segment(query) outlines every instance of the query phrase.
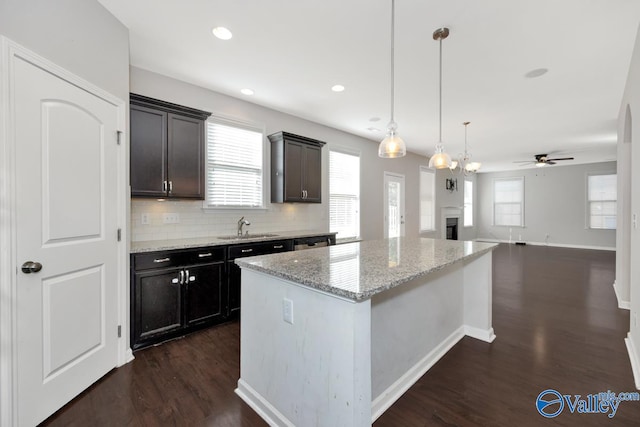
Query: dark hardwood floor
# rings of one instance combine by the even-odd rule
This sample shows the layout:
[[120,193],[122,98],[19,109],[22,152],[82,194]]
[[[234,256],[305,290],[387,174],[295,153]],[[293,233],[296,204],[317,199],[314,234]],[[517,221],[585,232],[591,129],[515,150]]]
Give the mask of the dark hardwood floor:
[[[556,418],[546,420],[536,411],[535,400],[539,393],[550,388],[565,394],[584,396],[609,390],[617,392],[636,391],[624,341],[629,325],[629,311],[618,309],[612,285],[614,278],[615,256],[613,252],[529,246],[501,245],[494,253],[493,323],[497,339],[491,344],[465,337],[386,412],[375,423],[375,427],[396,426],[636,426],[640,425],[640,402],[622,402],[613,420],[602,414],[571,414],[567,408]],[[260,426],[267,425],[233,393],[239,373],[239,323],[233,322],[196,333],[187,337],[137,352],[133,362],[113,371],[47,420],[45,426]]]

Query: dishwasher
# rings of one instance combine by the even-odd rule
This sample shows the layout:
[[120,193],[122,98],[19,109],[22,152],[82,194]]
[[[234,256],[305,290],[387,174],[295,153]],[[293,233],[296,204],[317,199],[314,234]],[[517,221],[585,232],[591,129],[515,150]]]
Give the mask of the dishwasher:
[[316,236],[314,237],[310,237],[298,238],[294,239],[294,250],[296,251],[321,247],[329,246],[331,243],[330,237],[326,236]]

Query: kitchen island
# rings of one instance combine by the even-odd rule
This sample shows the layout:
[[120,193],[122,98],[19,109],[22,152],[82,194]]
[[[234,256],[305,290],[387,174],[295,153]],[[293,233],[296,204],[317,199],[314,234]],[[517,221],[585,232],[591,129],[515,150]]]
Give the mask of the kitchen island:
[[241,370],[236,393],[272,425],[369,426],[453,346],[466,335],[488,342],[495,338],[491,322],[492,296],[491,252],[497,244],[403,237],[390,239],[352,243],[303,251],[247,258],[235,261],[242,269]]

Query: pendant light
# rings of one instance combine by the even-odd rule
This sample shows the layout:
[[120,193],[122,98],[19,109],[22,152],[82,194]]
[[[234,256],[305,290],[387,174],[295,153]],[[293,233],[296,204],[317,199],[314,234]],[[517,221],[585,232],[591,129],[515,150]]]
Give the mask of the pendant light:
[[402,157],[406,155],[406,147],[404,142],[397,134],[397,125],[394,120],[394,32],[395,10],[395,0],[391,0],[391,48],[390,52],[391,60],[391,112],[390,121],[387,127],[387,135],[379,145],[378,156],[384,158],[391,158]]
[[446,28],[440,28],[434,31],[433,35],[433,39],[439,41],[440,54],[439,59],[440,68],[439,72],[440,76],[439,81],[439,141],[436,145],[434,154],[429,161],[429,168],[434,168],[438,169],[451,168],[452,162],[450,156],[444,151],[444,147],[442,141],[442,40],[448,37],[449,33],[449,29],[445,27]]
[[465,176],[469,176],[478,171],[482,164],[478,162],[471,162],[471,156],[467,150],[467,126],[471,123],[468,121],[462,123],[465,127],[465,145],[464,154],[459,155],[459,160],[460,170]]

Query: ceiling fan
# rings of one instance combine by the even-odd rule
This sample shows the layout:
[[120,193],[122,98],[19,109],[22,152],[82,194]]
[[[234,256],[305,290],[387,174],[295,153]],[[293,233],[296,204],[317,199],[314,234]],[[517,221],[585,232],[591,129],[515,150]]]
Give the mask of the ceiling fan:
[[534,156],[536,160],[526,161],[517,161],[513,163],[522,163],[521,167],[527,164],[534,164],[538,167],[542,167],[548,165],[554,165],[557,161],[570,160],[574,160],[574,157],[553,158],[549,158],[547,154],[538,154]]

